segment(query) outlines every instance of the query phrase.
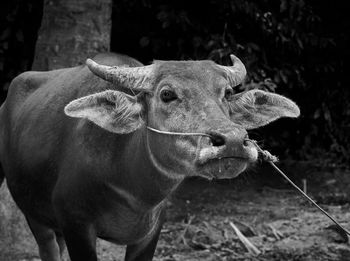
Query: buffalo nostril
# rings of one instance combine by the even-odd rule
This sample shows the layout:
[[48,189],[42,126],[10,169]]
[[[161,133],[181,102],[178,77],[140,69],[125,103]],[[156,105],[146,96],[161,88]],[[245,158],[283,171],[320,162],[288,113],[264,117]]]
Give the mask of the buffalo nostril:
[[211,136],[210,138],[213,145],[213,146],[220,147],[218,146],[223,146],[225,144],[225,140],[224,136],[221,135],[216,133],[211,133],[210,136]]

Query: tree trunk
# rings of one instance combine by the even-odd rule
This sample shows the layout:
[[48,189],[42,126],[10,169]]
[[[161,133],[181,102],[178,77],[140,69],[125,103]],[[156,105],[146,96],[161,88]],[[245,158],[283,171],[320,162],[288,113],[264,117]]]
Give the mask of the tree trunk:
[[42,22],[36,46],[35,56],[32,68],[34,70],[49,70],[75,66],[84,63],[87,57],[91,57],[100,52],[105,52],[109,51],[110,43],[111,21],[112,0],[45,0]]

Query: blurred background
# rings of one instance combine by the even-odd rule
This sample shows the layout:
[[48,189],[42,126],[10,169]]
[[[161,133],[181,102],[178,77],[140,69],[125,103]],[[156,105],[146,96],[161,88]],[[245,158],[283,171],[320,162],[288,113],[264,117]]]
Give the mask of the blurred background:
[[[282,159],[282,165],[300,186],[305,179],[309,181],[311,193],[322,203],[344,205],[350,202],[348,191],[350,183],[349,173],[350,151],[350,94],[349,79],[350,41],[349,36],[350,26],[348,1],[309,0],[174,0],[2,0],[0,4],[0,102],[4,101],[12,79],[22,72],[29,70],[48,70],[73,66],[84,63],[86,59],[98,53],[110,51],[129,55],[148,65],[154,60],[189,60],[210,59],[220,64],[229,65],[229,54],[236,54],[246,65],[248,73],[245,84],[241,86],[239,91],[256,88],[278,93],[293,99],[301,107],[301,116],[298,120],[283,119],[251,133],[251,137]],[[262,166],[262,174],[249,179],[261,187],[268,186],[285,188],[286,184]],[[2,213],[18,218],[15,214],[3,207]]]

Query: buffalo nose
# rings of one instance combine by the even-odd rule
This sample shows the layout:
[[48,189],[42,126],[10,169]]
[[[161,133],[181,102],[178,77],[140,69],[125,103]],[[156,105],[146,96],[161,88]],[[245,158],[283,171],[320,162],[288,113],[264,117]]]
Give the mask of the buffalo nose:
[[213,147],[220,147],[220,155],[224,157],[237,157],[246,159],[253,162],[258,158],[258,152],[253,143],[249,142],[248,135],[245,130],[236,128],[237,129],[231,129],[228,131],[211,131],[206,134],[210,134],[210,139]]
[[[218,132],[212,132],[208,133],[210,135],[210,139],[212,143],[213,146],[217,147],[226,145],[229,146],[241,144],[244,147],[249,147],[250,145],[248,139],[248,134],[242,135],[241,133],[237,138],[237,133],[227,133],[223,134]],[[242,138],[243,136],[243,140]]]

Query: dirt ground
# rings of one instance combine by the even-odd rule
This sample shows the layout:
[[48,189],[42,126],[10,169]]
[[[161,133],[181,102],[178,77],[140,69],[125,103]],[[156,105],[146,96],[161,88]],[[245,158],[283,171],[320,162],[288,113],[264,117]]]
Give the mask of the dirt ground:
[[[263,174],[259,171],[252,175],[244,176],[235,180],[217,181],[205,181],[201,179],[192,179],[187,181],[170,200],[167,215],[167,222],[163,228],[156,252],[155,261],[190,261],[199,260],[208,261],[225,260],[308,260],[312,261],[323,260],[350,260],[350,246],[345,237],[332,227],[328,228],[332,223],[298,194],[281,182],[282,186],[276,186],[276,180],[271,184],[269,175],[262,179],[256,177]],[[314,184],[309,180],[310,193],[322,206],[339,220],[341,224],[350,230],[350,198],[347,192],[350,174],[349,170],[323,170],[315,169],[308,175],[309,179],[322,172],[324,178]],[[23,231],[21,237],[11,242],[7,247],[0,250],[0,261],[28,261],[40,260],[32,237],[28,231]],[[124,248],[113,245],[104,241],[98,241],[98,251],[100,260],[108,261],[115,260],[123,260]],[[232,227],[231,222],[235,225],[257,249],[256,253],[246,247],[239,238]],[[294,171],[304,171],[290,166]]]

